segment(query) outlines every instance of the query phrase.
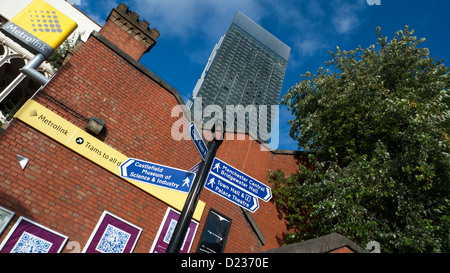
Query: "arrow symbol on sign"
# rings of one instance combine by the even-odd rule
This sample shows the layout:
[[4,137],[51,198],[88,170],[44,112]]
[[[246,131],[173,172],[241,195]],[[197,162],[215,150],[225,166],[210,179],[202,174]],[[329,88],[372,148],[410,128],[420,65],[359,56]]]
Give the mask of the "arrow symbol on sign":
[[268,192],[266,196],[265,196],[263,200],[267,202],[266,200],[271,200],[269,199],[273,196],[272,195],[271,191],[266,191]]
[[257,201],[256,197],[252,197],[254,201],[254,204],[249,210],[253,212],[259,207],[258,201]]
[[126,176],[128,175],[127,172],[127,167],[131,165],[134,161],[135,160],[131,160],[127,162],[122,165],[121,168],[122,176]]
[[38,115],[36,110],[31,110],[29,113],[30,117],[33,117]]

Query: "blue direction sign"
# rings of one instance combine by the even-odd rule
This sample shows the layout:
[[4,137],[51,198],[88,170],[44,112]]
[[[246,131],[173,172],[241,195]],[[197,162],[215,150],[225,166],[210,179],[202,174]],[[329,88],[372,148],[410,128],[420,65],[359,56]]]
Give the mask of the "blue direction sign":
[[242,189],[246,192],[252,195],[261,199],[266,202],[270,200],[272,196],[271,189],[269,187],[228,164],[217,158],[215,158],[212,164],[210,172],[235,185]]
[[206,180],[205,187],[210,190],[214,193],[254,213],[259,207],[258,201],[256,197],[242,190],[242,189],[211,172],[210,172]]
[[192,120],[189,124],[189,130],[190,136],[193,141],[203,160],[205,160],[208,153],[208,149],[196,127],[193,121]]
[[189,172],[175,168],[131,158],[120,165],[120,173],[121,177],[151,184],[183,192],[189,192],[190,188],[195,176],[195,173]]

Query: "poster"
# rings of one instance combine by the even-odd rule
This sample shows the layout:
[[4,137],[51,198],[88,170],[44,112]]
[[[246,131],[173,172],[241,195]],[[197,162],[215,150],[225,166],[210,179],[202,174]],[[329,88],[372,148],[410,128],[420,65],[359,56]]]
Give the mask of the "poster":
[[101,217],[82,252],[85,253],[132,253],[142,231],[142,229],[110,213],[106,211],[104,211]]
[[11,211],[2,207],[0,207],[0,236],[4,230],[14,215],[14,212]]
[[0,253],[57,253],[61,252],[68,238],[68,237],[54,231],[48,228],[34,222],[22,216],[17,221],[5,239],[0,247]]
[[[180,213],[169,207],[167,210],[158,232],[151,248],[150,253],[165,253],[170,242],[173,232],[175,228],[180,215]],[[198,227],[199,223],[193,220],[192,219],[190,224],[179,253],[189,253],[191,247]]]

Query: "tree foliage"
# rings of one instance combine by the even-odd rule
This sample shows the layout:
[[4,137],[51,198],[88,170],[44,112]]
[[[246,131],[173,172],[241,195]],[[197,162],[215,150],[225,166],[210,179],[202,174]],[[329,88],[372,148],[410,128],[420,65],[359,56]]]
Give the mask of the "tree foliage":
[[49,62],[52,66],[55,71],[59,69],[61,67],[66,56],[68,51],[72,50],[75,45],[80,41],[81,41],[81,34],[83,33],[78,33],[78,35],[71,38],[66,39],[60,47],[56,49],[54,53],[50,57],[48,60]]
[[382,251],[395,252],[449,252],[450,223],[449,214],[449,146],[450,116],[449,105],[450,69],[441,62],[431,58],[429,49],[417,47],[426,39],[417,39],[406,26],[404,31],[398,31],[390,41],[377,28],[378,42],[365,49],[359,48],[347,52],[338,48],[331,56],[331,61],[326,62],[328,69],[320,68],[316,74],[306,73],[301,82],[291,88],[282,100],[296,117],[291,123],[290,136],[298,141],[299,146],[310,152],[312,168],[301,167],[298,173],[286,178],[281,171],[270,173],[270,179],[274,184],[273,192],[277,204],[285,209],[288,222],[295,231],[289,237],[288,243],[338,232],[364,247],[371,240],[380,242]]

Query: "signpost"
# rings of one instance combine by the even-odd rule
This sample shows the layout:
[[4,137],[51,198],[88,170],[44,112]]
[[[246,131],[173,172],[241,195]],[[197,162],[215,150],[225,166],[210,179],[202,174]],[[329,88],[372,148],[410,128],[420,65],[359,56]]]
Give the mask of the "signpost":
[[208,153],[208,151],[207,147],[202,138],[193,121],[192,120],[189,124],[189,130],[190,136],[193,141],[203,160],[205,160]]
[[187,193],[190,189],[196,173],[189,172],[175,168],[136,159],[130,158],[120,166],[120,175],[122,177],[163,187]]
[[[167,249],[167,253],[178,253],[180,250],[191,219],[200,196],[201,191],[205,184],[212,163],[216,153],[223,141],[223,126],[221,122],[218,122],[217,125],[221,126],[218,130],[215,124],[212,130],[214,138],[210,146],[205,160],[201,162],[191,190],[190,190],[186,201],[176,226],[171,240],[169,244]],[[216,131],[220,133],[219,137],[216,135]]]
[[[167,248],[167,253],[176,253],[180,251],[183,240],[188,228],[189,223],[203,187],[228,200],[254,213],[259,207],[258,198],[266,202],[271,199],[272,193],[269,187],[221,160],[215,157],[217,151],[223,140],[223,131],[221,137],[215,136],[209,148],[205,154],[204,161],[200,162],[199,168],[192,187],[189,193],[178,223],[175,228],[172,238]],[[196,127],[190,123],[190,133],[193,140],[197,147],[195,135]],[[215,135],[215,129],[212,134]],[[199,148],[200,155],[202,153]]]

